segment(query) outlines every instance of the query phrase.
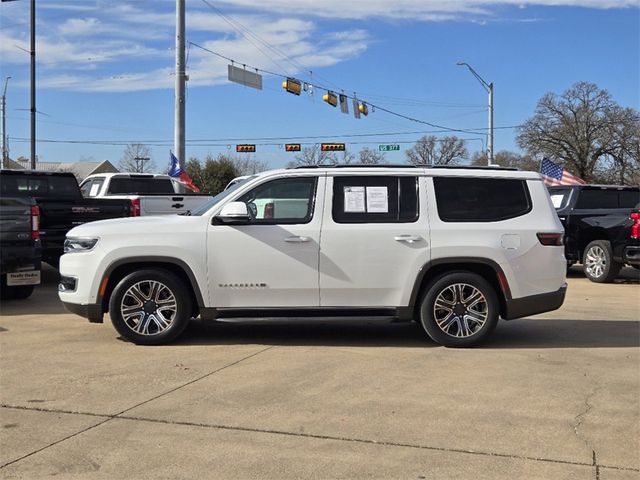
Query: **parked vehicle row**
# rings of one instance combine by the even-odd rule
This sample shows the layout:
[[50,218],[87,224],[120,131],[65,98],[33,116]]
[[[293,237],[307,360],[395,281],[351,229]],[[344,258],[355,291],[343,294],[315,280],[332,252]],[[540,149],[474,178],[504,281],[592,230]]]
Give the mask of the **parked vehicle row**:
[[162,344],[179,337],[192,316],[207,319],[231,317],[392,315],[401,320],[418,320],[432,339],[446,346],[472,346],[487,338],[500,318],[511,319],[557,309],[562,305],[566,290],[563,230],[539,174],[505,169],[439,168],[372,166],[361,168],[308,168],[268,171],[238,182],[186,216],[134,218],[94,222],[76,227],[68,233],[60,266],[61,278],[58,294],[68,309],[99,323],[107,311],[120,335],[139,344]]
[[0,170],[1,197],[20,197],[26,199],[33,199],[40,212],[40,235],[42,247],[42,260],[56,267],[63,252],[63,246],[66,233],[75,226],[88,222],[105,219],[129,216],[131,211],[131,201],[116,199],[84,199],[73,173],[32,171],[26,170]]
[[126,199],[132,203],[132,216],[162,215],[171,214],[183,214],[194,210],[212,198],[210,195],[187,192],[181,193],[180,189],[185,189],[168,175],[141,174],[135,173],[108,173],[91,175],[84,180],[80,186],[83,195],[87,198]]
[[597,283],[609,282],[615,279],[624,264],[640,268],[640,188],[634,187],[587,185],[549,187],[551,198],[566,232],[565,243],[565,254],[569,265],[581,262],[587,279]]

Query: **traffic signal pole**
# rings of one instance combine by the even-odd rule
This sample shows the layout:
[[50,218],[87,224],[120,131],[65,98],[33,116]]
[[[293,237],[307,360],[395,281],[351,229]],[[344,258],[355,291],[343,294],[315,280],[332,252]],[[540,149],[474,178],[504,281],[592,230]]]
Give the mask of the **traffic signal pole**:
[[31,169],[36,169],[36,58],[35,9],[35,0],[31,0],[30,5],[30,24],[31,29],[30,34],[30,61],[31,65],[30,72],[30,96],[31,100],[30,113],[30,124],[31,128],[30,145],[30,157]]

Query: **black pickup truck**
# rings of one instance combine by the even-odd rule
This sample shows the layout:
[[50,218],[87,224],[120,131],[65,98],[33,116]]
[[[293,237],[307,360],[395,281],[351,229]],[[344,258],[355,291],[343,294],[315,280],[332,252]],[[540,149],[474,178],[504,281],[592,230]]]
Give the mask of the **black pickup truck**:
[[612,281],[618,274],[624,263],[640,269],[640,187],[584,185],[548,187],[552,202],[565,229],[565,255],[569,264],[581,262],[586,277],[594,282],[603,283]]
[[85,199],[82,195],[76,179],[72,173],[56,172],[44,172],[25,170],[0,170],[0,196],[25,197],[33,199],[39,208],[40,214],[40,235],[42,246],[42,260],[57,268],[62,251],[66,233],[75,226],[92,221],[130,216],[132,210],[131,201],[122,199]]
[[32,294],[34,287],[40,283],[41,255],[41,248],[39,236],[39,209],[32,198],[0,196],[0,296],[2,300],[27,298]]

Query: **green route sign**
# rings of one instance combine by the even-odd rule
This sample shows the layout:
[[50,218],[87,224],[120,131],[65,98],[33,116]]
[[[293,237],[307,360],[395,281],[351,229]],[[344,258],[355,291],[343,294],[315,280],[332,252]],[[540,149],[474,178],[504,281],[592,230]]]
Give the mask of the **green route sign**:
[[380,145],[379,146],[379,151],[399,151],[400,149],[400,145],[398,144],[382,144]]

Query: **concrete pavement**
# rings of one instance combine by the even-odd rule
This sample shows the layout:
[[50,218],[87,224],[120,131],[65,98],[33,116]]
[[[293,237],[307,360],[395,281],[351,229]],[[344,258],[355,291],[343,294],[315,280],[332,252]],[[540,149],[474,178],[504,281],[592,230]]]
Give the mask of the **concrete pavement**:
[[358,321],[345,323],[300,321],[251,324],[192,324],[177,344],[159,347],[139,347],[120,340],[109,322],[96,326],[64,311],[56,298],[54,271],[45,272],[45,284],[27,301],[2,303],[0,342],[0,478],[440,478],[567,478],[628,479],[640,477],[640,274],[629,268],[615,285],[598,285],[585,280],[577,271],[571,274],[568,297],[561,311],[500,324],[491,341],[479,349],[449,350],[429,341],[418,325]]

